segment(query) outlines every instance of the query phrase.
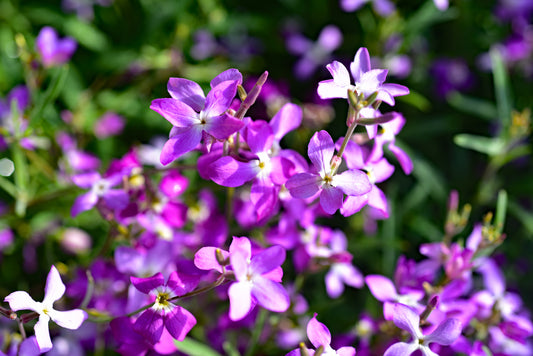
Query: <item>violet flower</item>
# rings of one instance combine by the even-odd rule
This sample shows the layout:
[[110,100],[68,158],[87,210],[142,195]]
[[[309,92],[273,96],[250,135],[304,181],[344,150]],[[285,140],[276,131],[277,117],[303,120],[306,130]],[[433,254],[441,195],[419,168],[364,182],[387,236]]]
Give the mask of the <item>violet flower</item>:
[[121,116],[113,112],[108,112],[98,119],[94,127],[94,132],[97,138],[103,139],[104,138],[117,135],[121,133],[125,125],[125,119]]
[[316,42],[315,43],[300,34],[290,34],[286,42],[287,48],[291,53],[302,56],[296,63],[294,71],[296,76],[301,79],[307,79],[314,73],[317,67],[327,63],[330,59],[330,53],[332,52],[340,46],[343,37],[341,32],[335,25],[328,25],[322,29]]
[[145,294],[149,294],[155,301],[152,307],[144,311],[137,319],[134,324],[134,330],[147,339],[150,343],[155,344],[160,340],[163,333],[163,329],[166,329],[173,337],[179,341],[183,341],[188,333],[196,323],[195,317],[188,310],[168,300],[174,297],[183,295],[190,291],[194,288],[191,284],[183,282],[175,270],[169,277],[166,283],[162,274],[160,273],[148,278],[142,278],[130,277],[132,283],[138,290]]
[[462,330],[461,322],[457,319],[449,318],[440,323],[437,328],[427,335],[423,334],[419,327],[420,319],[419,315],[406,305],[400,304],[395,304],[394,309],[393,322],[400,328],[407,331],[411,334],[413,340],[409,343],[399,342],[392,345],[385,351],[384,356],[408,356],[417,350],[420,350],[424,356],[439,356],[429,348],[429,343],[436,343],[442,345],[450,345],[458,338]]
[[102,198],[110,209],[121,209],[125,208],[129,201],[129,195],[123,190],[110,188],[121,183],[124,175],[121,173],[114,174],[106,178],[101,177],[98,172],[90,172],[76,175],[72,177],[73,182],[78,186],[82,188],[90,188],[90,191],[77,197],[71,209],[71,215],[74,217],[84,211],[92,209],[97,204],[99,199]]
[[315,168],[315,172],[309,172],[299,173],[293,176],[286,182],[286,186],[292,196],[301,199],[305,199],[313,196],[318,193],[320,197],[320,204],[324,211],[329,214],[333,214],[342,206],[343,198],[343,194],[351,196],[363,195],[369,193],[372,187],[366,174],[358,170],[351,169],[338,174],[334,171],[331,163],[333,157],[335,146],[331,136],[326,131],[322,130],[314,134],[310,141],[308,148],[308,154]]
[[58,311],[53,308],[54,302],[60,299],[65,292],[66,288],[61,279],[60,275],[55,266],[52,266],[47,278],[45,289],[45,295],[42,302],[36,302],[26,291],[17,291],[6,296],[4,301],[9,303],[10,307],[13,311],[26,310],[31,310],[39,314],[39,319],[34,327],[36,339],[41,352],[49,351],[53,346],[50,336],[48,324],[51,319],[60,326],[69,329],[78,329],[88,316],[86,312],[80,309],[76,309],[68,311]]
[[391,15],[394,12],[395,8],[394,4],[388,0],[341,0],[340,4],[342,9],[347,12],[352,12],[357,10],[362,7],[366,3],[371,1],[375,12],[384,17]]
[[[307,327],[307,335],[309,339],[315,348],[323,347],[323,351],[321,355],[328,356],[354,356],[356,352],[355,348],[348,346],[342,347],[335,351],[331,346],[331,334],[328,328],[322,323],[317,320],[317,315],[315,312],[313,318],[308,322]],[[301,354],[300,349],[295,349],[287,354],[286,356],[300,356]],[[315,351],[307,349],[308,352],[313,352]]]
[[[344,65],[338,61],[334,61],[326,66],[326,67],[333,77],[333,79],[321,81],[318,86],[317,92],[322,99],[343,98],[347,99],[347,90],[353,90],[358,94],[362,94],[366,98],[377,91],[377,99],[387,103],[392,106],[395,104],[394,97],[406,95],[410,92],[407,87],[398,84],[384,83],[388,72],[386,69],[371,69],[370,57],[367,49],[363,47],[356,52],[354,59],[350,65],[350,70],[356,84],[352,85],[348,71]],[[361,111],[362,116],[365,112]]]
[[182,78],[169,78],[167,88],[172,98],[156,99],[152,101],[150,108],[160,114],[173,125],[169,140],[165,143],[160,157],[161,163],[165,165],[197,147],[205,134],[210,135],[218,139],[226,139],[245,125],[242,121],[225,113],[230,106],[237,90],[237,85],[242,83],[242,76],[237,69],[230,69],[221,73],[211,81],[211,90],[206,97],[201,87],[195,82]]
[[55,29],[47,26],[42,28],[36,40],[36,45],[44,66],[47,67],[51,67],[61,65],[68,61],[76,50],[77,44],[73,38],[69,37],[62,39],[59,38]]

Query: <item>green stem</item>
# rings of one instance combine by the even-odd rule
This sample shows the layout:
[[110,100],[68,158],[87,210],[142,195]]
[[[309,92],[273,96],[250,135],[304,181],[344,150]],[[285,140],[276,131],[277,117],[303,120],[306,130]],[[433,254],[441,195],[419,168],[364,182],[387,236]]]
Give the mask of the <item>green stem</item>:
[[[355,110],[351,105],[349,106],[347,122],[350,122],[350,126],[349,126],[340,148],[336,156],[341,159],[338,161],[342,160],[342,156],[345,149],[357,125],[357,120],[359,117],[359,111]],[[339,168],[340,164],[336,164],[332,170],[331,175],[333,176]]]
[[265,309],[260,309],[259,313],[256,320],[255,324],[247,350],[244,356],[250,356],[254,355],[255,349],[257,348],[259,339],[264,328],[265,322],[266,322],[267,312]]

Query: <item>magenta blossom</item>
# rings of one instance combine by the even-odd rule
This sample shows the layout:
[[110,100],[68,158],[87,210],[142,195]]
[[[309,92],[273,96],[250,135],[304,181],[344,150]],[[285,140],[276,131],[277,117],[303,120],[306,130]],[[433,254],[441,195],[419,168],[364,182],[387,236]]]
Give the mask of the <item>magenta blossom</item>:
[[366,174],[356,169],[351,169],[338,174],[333,169],[332,162],[335,146],[331,136],[326,131],[322,130],[314,134],[308,146],[308,154],[316,171],[310,172],[299,173],[293,176],[286,182],[286,186],[292,196],[296,198],[304,199],[309,198],[319,193],[320,198],[320,204],[324,211],[329,214],[333,214],[342,206],[343,200],[343,195],[354,196],[363,195],[369,193],[372,187]]
[[458,338],[462,330],[461,322],[457,319],[453,318],[449,318],[440,323],[429,335],[424,335],[419,328],[420,319],[419,315],[406,305],[400,304],[395,304],[393,314],[394,312],[393,320],[396,325],[400,328],[407,331],[411,334],[413,340],[409,343],[401,342],[395,343],[386,350],[384,356],[408,356],[417,350],[420,350],[424,356],[439,356],[429,348],[429,343],[436,343],[442,345],[450,345]]
[[42,28],[36,40],[36,45],[44,66],[49,67],[57,66],[66,63],[71,57],[76,50],[77,44],[73,38],[69,37],[62,39],[59,38],[55,29],[49,26]]
[[76,309],[68,311],[58,311],[53,308],[54,302],[60,299],[65,292],[66,288],[61,279],[60,275],[55,266],[52,266],[47,278],[45,289],[45,295],[42,302],[36,302],[26,291],[17,291],[10,294],[5,298],[5,302],[9,303],[10,307],[13,311],[26,310],[31,310],[39,314],[39,319],[34,328],[37,343],[41,352],[46,352],[52,349],[53,345],[50,337],[48,324],[51,319],[60,326],[69,329],[78,329],[88,316],[86,312],[80,309]]
[[211,90],[206,97],[201,87],[195,82],[181,78],[169,78],[167,88],[172,98],[156,99],[152,101],[150,108],[160,114],[173,125],[169,140],[165,143],[160,156],[161,163],[165,165],[194,149],[200,144],[203,136],[208,135],[221,140],[226,139],[245,125],[242,121],[226,113],[232,102],[237,90],[237,86],[242,83],[242,76],[238,70],[230,69],[221,73],[211,81]]
[[155,344],[160,340],[163,333],[163,329],[166,329],[173,337],[179,341],[183,341],[188,333],[196,323],[195,317],[188,311],[184,308],[173,303],[170,299],[182,295],[194,289],[195,285],[181,279],[175,270],[169,277],[167,282],[165,283],[163,275],[159,272],[154,276],[147,278],[130,277],[132,283],[139,291],[150,296],[155,299],[153,306],[142,313],[135,322],[133,327],[135,331],[147,339],[150,343]]

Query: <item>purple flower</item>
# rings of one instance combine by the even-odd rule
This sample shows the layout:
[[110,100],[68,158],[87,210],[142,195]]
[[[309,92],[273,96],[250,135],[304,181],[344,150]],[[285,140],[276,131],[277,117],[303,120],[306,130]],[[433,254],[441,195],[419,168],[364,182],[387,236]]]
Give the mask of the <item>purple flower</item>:
[[378,91],[377,99],[383,101],[392,106],[395,104],[394,97],[406,95],[410,92],[407,87],[397,84],[384,84],[388,71],[384,69],[371,69],[370,57],[367,49],[362,46],[357,52],[352,63],[350,65],[350,70],[356,84],[352,85],[348,71],[344,65],[338,61],[334,61],[326,66],[326,67],[333,77],[332,79],[319,82],[317,93],[322,99],[343,98],[347,99],[347,93],[348,89],[355,91],[357,95],[362,93],[365,98]]
[[76,175],[72,177],[73,182],[78,186],[82,188],[90,188],[90,191],[77,197],[71,209],[71,215],[74,217],[84,211],[92,209],[101,197],[103,199],[109,208],[119,210],[125,208],[129,201],[129,196],[123,189],[112,189],[110,188],[121,183],[123,178],[123,173],[118,173],[106,178],[101,177],[99,173],[95,172],[89,172]]
[[173,125],[169,139],[164,145],[160,158],[162,164],[168,164],[182,155],[194,149],[200,144],[202,137],[206,134],[222,140],[227,138],[245,125],[242,121],[226,113],[236,93],[237,87],[242,81],[242,75],[235,69],[230,69],[216,76],[211,82],[211,90],[206,97],[200,86],[195,82],[181,78],[169,78],[167,88],[172,98],[156,99],[152,101],[150,108],[160,114]]
[[[328,328],[322,323],[317,320],[317,314],[315,313],[312,319],[308,322],[307,327],[307,335],[309,339],[315,348],[323,347],[323,353],[320,355],[328,356],[332,356],[336,355],[341,356],[352,356],[356,354],[355,348],[347,346],[339,348],[338,350],[334,350],[331,346],[331,334]],[[286,356],[300,356],[301,354],[300,349],[295,349],[287,354]],[[306,350],[309,351],[314,352],[311,350]]]
[[308,154],[314,166],[316,172],[309,172],[299,173],[293,176],[286,182],[286,186],[292,196],[296,198],[305,199],[313,196],[318,193],[320,194],[320,204],[324,211],[329,214],[333,214],[342,206],[343,194],[354,196],[366,194],[371,191],[371,185],[366,174],[358,170],[347,170],[337,175],[333,170],[332,161],[335,146],[330,134],[323,130],[314,134],[308,146]]
[[121,133],[125,125],[125,121],[124,118],[117,114],[112,112],[108,112],[101,117],[95,124],[94,130],[96,137],[101,138],[99,139],[117,135]]
[[9,303],[10,307],[13,311],[26,310],[31,310],[39,314],[39,321],[34,325],[35,334],[40,351],[43,352],[49,351],[53,347],[49,332],[48,323],[51,319],[60,326],[69,329],[78,329],[88,316],[86,312],[80,309],[76,309],[68,311],[58,311],[53,309],[53,304],[62,297],[66,289],[56,268],[52,266],[47,278],[45,289],[45,295],[42,302],[35,302],[28,293],[23,291],[17,291],[10,294],[6,297],[4,301]]
[[357,10],[362,7],[366,3],[372,1],[373,7],[376,12],[380,15],[384,17],[391,15],[395,8],[394,4],[388,0],[341,0],[341,7],[344,11],[348,12],[352,12]]
[[437,92],[440,97],[444,97],[451,92],[458,90],[459,91],[469,90],[473,84],[473,76],[464,60],[457,58],[452,59],[448,58],[442,58],[435,61],[432,66],[431,71],[432,76],[436,78],[434,82],[437,84]]
[[457,319],[449,318],[440,323],[437,328],[427,335],[423,334],[419,327],[420,319],[419,315],[406,305],[400,304],[395,304],[393,314],[394,312],[393,320],[396,325],[400,328],[407,331],[411,334],[413,340],[409,343],[401,342],[395,343],[386,350],[384,356],[408,356],[417,350],[420,350],[424,356],[439,356],[429,348],[429,343],[436,343],[442,345],[450,345],[458,338],[462,330],[461,322]]
[[155,299],[153,306],[142,313],[135,322],[133,329],[147,339],[150,343],[155,344],[160,340],[163,333],[163,329],[166,329],[173,337],[179,341],[183,341],[188,333],[196,323],[195,317],[187,310],[169,300],[174,297],[183,295],[193,289],[192,285],[181,280],[175,270],[169,277],[166,284],[163,275],[160,273],[148,278],[142,278],[130,277],[131,281],[135,287],[141,292],[149,295]]
[[55,29],[49,26],[42,28],[36,40],[36,45],[44,66],[49,67],[57,66],[66,63],[71,57],[76,50],[77,44],[73,38],[69,37],[62,39],[59,38]]
[[299,34],[295,34],[289,35],[286,44],[287,47],[290,52],[297,55],[301,55],[301,57],[295,65],[295,73],[298,78],[303,79],[309,78],[313,73],[317,67],[329,62],[330,53],[340,46],[343,37],[341,32],[335,25],[328,25],[322,29],[316,42],[315,43]]

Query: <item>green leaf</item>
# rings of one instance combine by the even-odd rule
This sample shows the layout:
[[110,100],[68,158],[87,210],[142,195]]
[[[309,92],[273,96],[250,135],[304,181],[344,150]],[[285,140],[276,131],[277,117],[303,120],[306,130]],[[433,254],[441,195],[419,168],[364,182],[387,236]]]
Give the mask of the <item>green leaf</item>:
[[414,91],[411,90],[409,94],[410,95],[399,97],[396,99],[406,103],[407,103],[413,106],[421,111],[426,112],[430,110],[431,108],[431,102],[424,96],[418,92]]
[[175,340],[174,342],[179,351],[188,355],[193,356],[223,356],[205,344],[191,338],[186,337],[182,342]]
[[511,98],[509,80],[503,59],[499,49],[493,47],[490,51],[490,55],[493,73],[496,98],[499,119],[502,121],[504,127],[509,127],[511,123]]
[[447,96],[447,100],[449,104],[453,107],[466,113],[474,115],[484,119],[490,120],[494,120],[498,118],[498,111],[495,105],[491,102],[484,100],[467,96],[464,95],[458,92],[453,92]]
[[490,156],[495,156],[503,153],[503,151],[505,148],[505,143],[503,139],[466,134],[459,134],[454,137],[454,141],[458,146],[469,149],[486,154]]
[[71,18],[65,23],[64,27],[65,33],[73,37],[82,45],[92,50],[97,51],[102,51],[109,47],[109,42],[106,36],[100,31],[91,24],[81,21],[76,18]]
[[500,190],[498,194],[498,195],[495,218],[495,225],[501,233],[503,230],[507,210],[508,202],[508,198],[507,194],[505,190]]

